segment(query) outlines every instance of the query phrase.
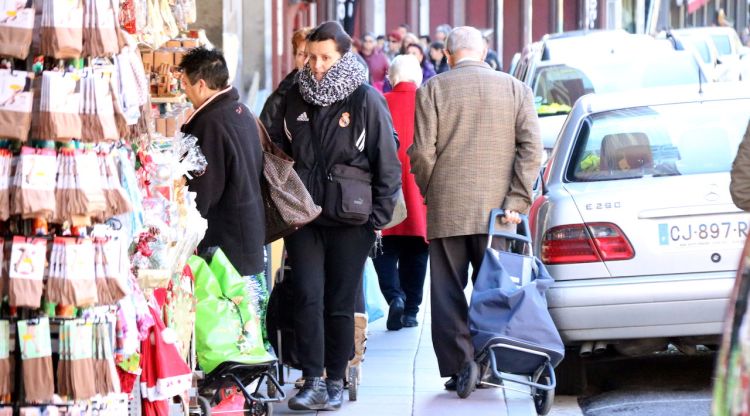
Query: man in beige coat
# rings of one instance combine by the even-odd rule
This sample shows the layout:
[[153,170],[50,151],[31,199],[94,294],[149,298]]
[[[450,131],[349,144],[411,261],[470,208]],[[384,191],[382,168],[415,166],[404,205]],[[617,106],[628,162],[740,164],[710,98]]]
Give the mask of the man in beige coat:
[[[418,90],[417,98],[414,143],[408,151],[416,181],[427,204],[427,232],[430,245],[432,336],[441,376],[452,378],[445,384],[448,390],[456,389],[457,373],[477,372],[467,321],[468,307],[463,291],[467,284],[469,263],[473,266],[475,278],[486,248],[489,213],[495,207],[507,210],[501,227],[512,231],[520,221],[519,213],[527,213],[531,203],[532,185],[539,172],[542,148],[540,133],[531,90],[523,83],[502,72],[493,71],[484,61],[486,46],[479,31],[471,27],[458,27],[451,32],[447,40],[446,51],[451,70],[434,77]],[[458,394],[465,398],[470,391]]]

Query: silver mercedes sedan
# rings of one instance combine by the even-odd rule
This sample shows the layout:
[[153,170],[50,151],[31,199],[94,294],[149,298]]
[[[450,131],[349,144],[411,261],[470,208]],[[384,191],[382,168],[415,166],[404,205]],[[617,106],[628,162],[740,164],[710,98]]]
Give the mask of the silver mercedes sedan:
[[584,380],[580,357],[611,350],[630,355],[664,350],[669,343],[687,351],[699,344],[717,344],[742,247],[750,229],[750,216],[733,205],[729,192],[729,172],[750,116],[750,86],[739,84],[693,85],[604,95],[587,95],[577,101],[565,122],[544,173],[542,195],[534,201],[530,215],[534,247],[556,282],[547,294],[550,312],[569,350],[557,383],[561,392],[576,390]]

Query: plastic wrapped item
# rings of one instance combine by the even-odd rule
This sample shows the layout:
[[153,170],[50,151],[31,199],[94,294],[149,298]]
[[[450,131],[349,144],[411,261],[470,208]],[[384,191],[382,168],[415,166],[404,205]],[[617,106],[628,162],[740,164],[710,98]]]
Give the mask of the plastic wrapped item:
[[[6,221],[10,215],[10,199],[11,193],[10,188],[12,161],[12,152],[8,149],[0,149],[0,221]],[[0,289],[0,297],[2,293]]]
[[57,165],[56,152],[52,149],[36,149],[29,147],[23,147],[19,156],[11,189],[11,214],[21,215],[25,218],[53,218],[56,210],[55,192]]
[[10,323],[6,320],[0,320],[0,397],[11,394],[12,389],[10,352]]
[[173,178],[178,178],[182,176],[186,176],[190,178],[194,176],[199,176],[204,173],[208,163],[198,144],[198,140],[195,136],[179,132],[175,134],[173,144],[173,153],[176,164],[173,168],[172,172]]
[[28,56],[33,36],[35,17],[35,11],[33,7],[33,0],[5,0],[0,2],[0,55],[9,56],[20,59],[24,59]]
[[83,1],[55,0],[42,0],[41,46],[42,54],[57,59],[73,59],[81,57],[83,46]]
[[[23,141],[27,140],[31,126],[34,94],[31,88],[33,74],[24,71],[6,70],[0,70],[0,137],[13,139]],[[0,38],[0,46],[2,42]],[[2,30],[0,27],[0,34]]]
[[38,402],[47,403],[51,401],[54,393],[54,384],[51,351],[51,345],[49,319],[45,317],[35,319],[18,321],[18,335],[21,350],[25,400],[30,403]]
[[44,274],[46,258],[46,240],[16,236],[13,240],[9,271],[9,301],[11,306],[32,308],[36,309],[41,306],[41,300],[44,287]]
[[75,138],[80,138],[82,134],[82,124],[80,115],[81,105],[81,94],[79,88],[80,73],[74,72],[61,72],[45,71],[42,76],[42,87],[40,97],[40,117],[38,127],[38,132],[34,132],[33,136],[46,140],[65,141]]
[[86,0],[83,18],[83,55],[96,57],[113,55],[119,52],[117,17],[118,4],[113,0]]

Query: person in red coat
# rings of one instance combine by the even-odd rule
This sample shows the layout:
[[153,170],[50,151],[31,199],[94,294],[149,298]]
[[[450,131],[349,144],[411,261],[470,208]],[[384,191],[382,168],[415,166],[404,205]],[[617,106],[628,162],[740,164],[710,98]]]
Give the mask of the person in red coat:
[[410,170],[411,166],[406,150],[413,144],[416,92],[423,79],[421,67],[416,57],[409,55],[400,55],[395,58],[390,67],[389,80],[394,87],[392,91],[384,94],[392,116],[394,126],[400,142],[398,154],[402,169],[402,187],[407,209],[407,218],[399,225],[383,231],[383,251],[374,260],[381,290],[389,305],[387,324],[388,330],[397,330],[403,327],[414,327],[419,324],[416,318],[422,299],[428,256],[428,245],[426,237],[426,209],[420,191]]

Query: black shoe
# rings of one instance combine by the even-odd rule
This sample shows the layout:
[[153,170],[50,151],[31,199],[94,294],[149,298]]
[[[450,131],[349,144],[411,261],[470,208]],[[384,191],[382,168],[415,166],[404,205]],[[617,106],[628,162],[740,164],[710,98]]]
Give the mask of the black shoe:
[[292,410],[324,410],[328,405],[329,399],[325,381],[320,377],[307,377],[302,388],[299,391],[296,396],[289,400],[288,407]]
[[343,400],[344,381],[340,379],[338,380],[327,379],[325,380],[328,396],[328,405],[324,410],[340,410]]
[[465,363],[462,367],[458,375],[456,386],[456,391],[459,397],[463,399],[468,398],[470,394],[474,391],[477,385],[478,377],[478,365],[472,360]]
[[400,297],[396,297],[391,301],[389,307],[389,311],[386,326],[388,330],[400,330],[403,326],[402,322],[402,318],[404,310],[404,301]]
[[402,323],[403,327],[416,327],[418,326],[418,322],[416,316],[416,315],[409,314],[405,314],[402,319]]
[[458,377],[454,375],[444,384],[445,389],[449,391],[456,391],[457,381]]

